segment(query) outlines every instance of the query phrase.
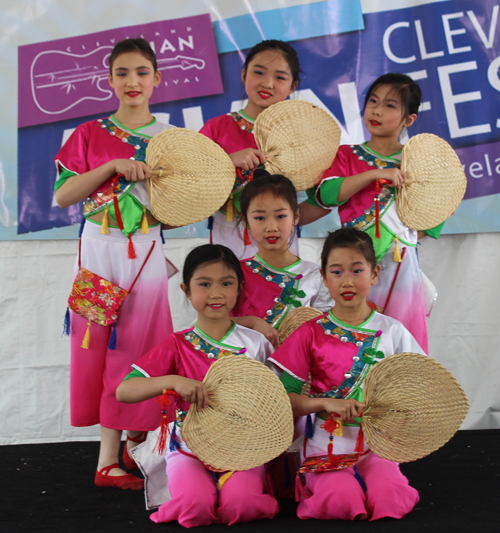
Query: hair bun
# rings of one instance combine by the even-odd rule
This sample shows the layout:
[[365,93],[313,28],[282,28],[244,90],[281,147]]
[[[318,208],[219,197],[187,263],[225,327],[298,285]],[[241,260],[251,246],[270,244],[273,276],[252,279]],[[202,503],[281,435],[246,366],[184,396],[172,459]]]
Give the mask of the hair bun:
[[266,169],[260,166],[258,167],[256,167],[253,172],[253,179],[257,179],[270,177],[271,175]]

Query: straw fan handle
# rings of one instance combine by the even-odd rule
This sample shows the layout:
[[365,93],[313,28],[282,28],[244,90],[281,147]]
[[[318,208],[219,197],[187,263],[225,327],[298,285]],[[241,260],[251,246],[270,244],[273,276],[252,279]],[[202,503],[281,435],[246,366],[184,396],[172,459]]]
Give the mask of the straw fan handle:
[[379,181],[381,185],[389,185],[392,183],[389,180],[385,179],[380,179]]

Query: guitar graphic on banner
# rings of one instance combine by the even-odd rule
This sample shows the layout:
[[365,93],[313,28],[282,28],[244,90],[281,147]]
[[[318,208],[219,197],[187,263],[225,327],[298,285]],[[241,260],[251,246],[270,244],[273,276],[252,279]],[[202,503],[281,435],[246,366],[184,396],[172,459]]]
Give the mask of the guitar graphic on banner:
[[[82,55],[64,51],[55,51],[51,50],[42,52],[35,57],[31,66],[30,77],[33,101],[41,112],[54,115],[62,114],[86,100],[103,102],[111,98],[114,94],[108,83],[109,66],[108,59],[112,50],[112,46],[103,46],[87,54]],[[179,68],[183,71],[194,68],[201,70],[205,68],[205,61],[201,59],[179,55],[172,58],[157,59],[158,71]]]

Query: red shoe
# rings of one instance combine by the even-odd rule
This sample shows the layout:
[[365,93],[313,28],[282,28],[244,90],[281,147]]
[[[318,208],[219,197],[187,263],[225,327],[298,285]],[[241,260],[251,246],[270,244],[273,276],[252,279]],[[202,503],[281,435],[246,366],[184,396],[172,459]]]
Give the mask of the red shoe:
[[145,431],[140,433],[137,437],[134,438],[127,436],[123,452],[123,457],[122,457],[124,465],[127,470],[135,470],[139,468],[136,463],[134,459],[129,456],[128,452],[127,441],[131,441],[139,444],[145,441],[147,437],[147,431]]
[[109,473],[112,468],[120,468],[118,463],[114,463],[114,464],[104,467],[100,470],[96,470],[95,479],[95,485],[102,487],[113,487],[131,490],[139,490],[144,488],[144,480],[136,477],[130,474],[119,476],[110,476]]

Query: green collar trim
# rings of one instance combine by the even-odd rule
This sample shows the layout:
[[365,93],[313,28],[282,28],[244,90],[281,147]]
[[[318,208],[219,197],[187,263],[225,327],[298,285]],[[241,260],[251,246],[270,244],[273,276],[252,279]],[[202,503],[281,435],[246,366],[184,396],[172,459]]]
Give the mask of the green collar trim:
[[400,160],[394,157],[402,153],[402,149],[388,156],[383,156],[371,149],[367,146],[366,142],[362,144],[362,147],[367,151],[380,159],[385,160],[386,160],[390,159],[395,161],[400,162]]
[[[156,117],[153,117],[153,121],[150,123],[139,127],[134,129],[130,129],[126,127],[117,120],[114,116],[115,115],[110,115],[110,119],[122,129],[131,133],[137,133],[141,130],[150,126],[154,125],[156,122]],[[151,138],[151,136],[147,135],[141,133],[142,136],[149,138]]]
[[366,324],[373,318],[375,312],[376,311],[372,310],[370,315],[367,320],[366,320],[361,324],[357,326],[350,325],[343,322],[341,320],[334,316],[332,312],[334,308],[328,311],[328,313],[330,318],[336,323],[341,325],[345,328],[349,330],[362,330],[371,333],[376,333],[376,330],[367,329],[363,327]]
[[197,333],[202,337],[209,341],[215,345],[219,346],[233,350],[239,350],[240,348],[225,344],[223,342],[234,330],[236,326],[236,323],[232,322],[232,325],[228,331],[220,341],[213,339],[208,335],[204,332],[195,324],[194,328]]
[[282,269],[274,267],[270,265],[265,261],[257,254],[256,253],[254,257],[268,268],[273,271],[280,272],[287,272],[292,268],[298,265],[302,262],[302,259],[298,258],[298,261]]

